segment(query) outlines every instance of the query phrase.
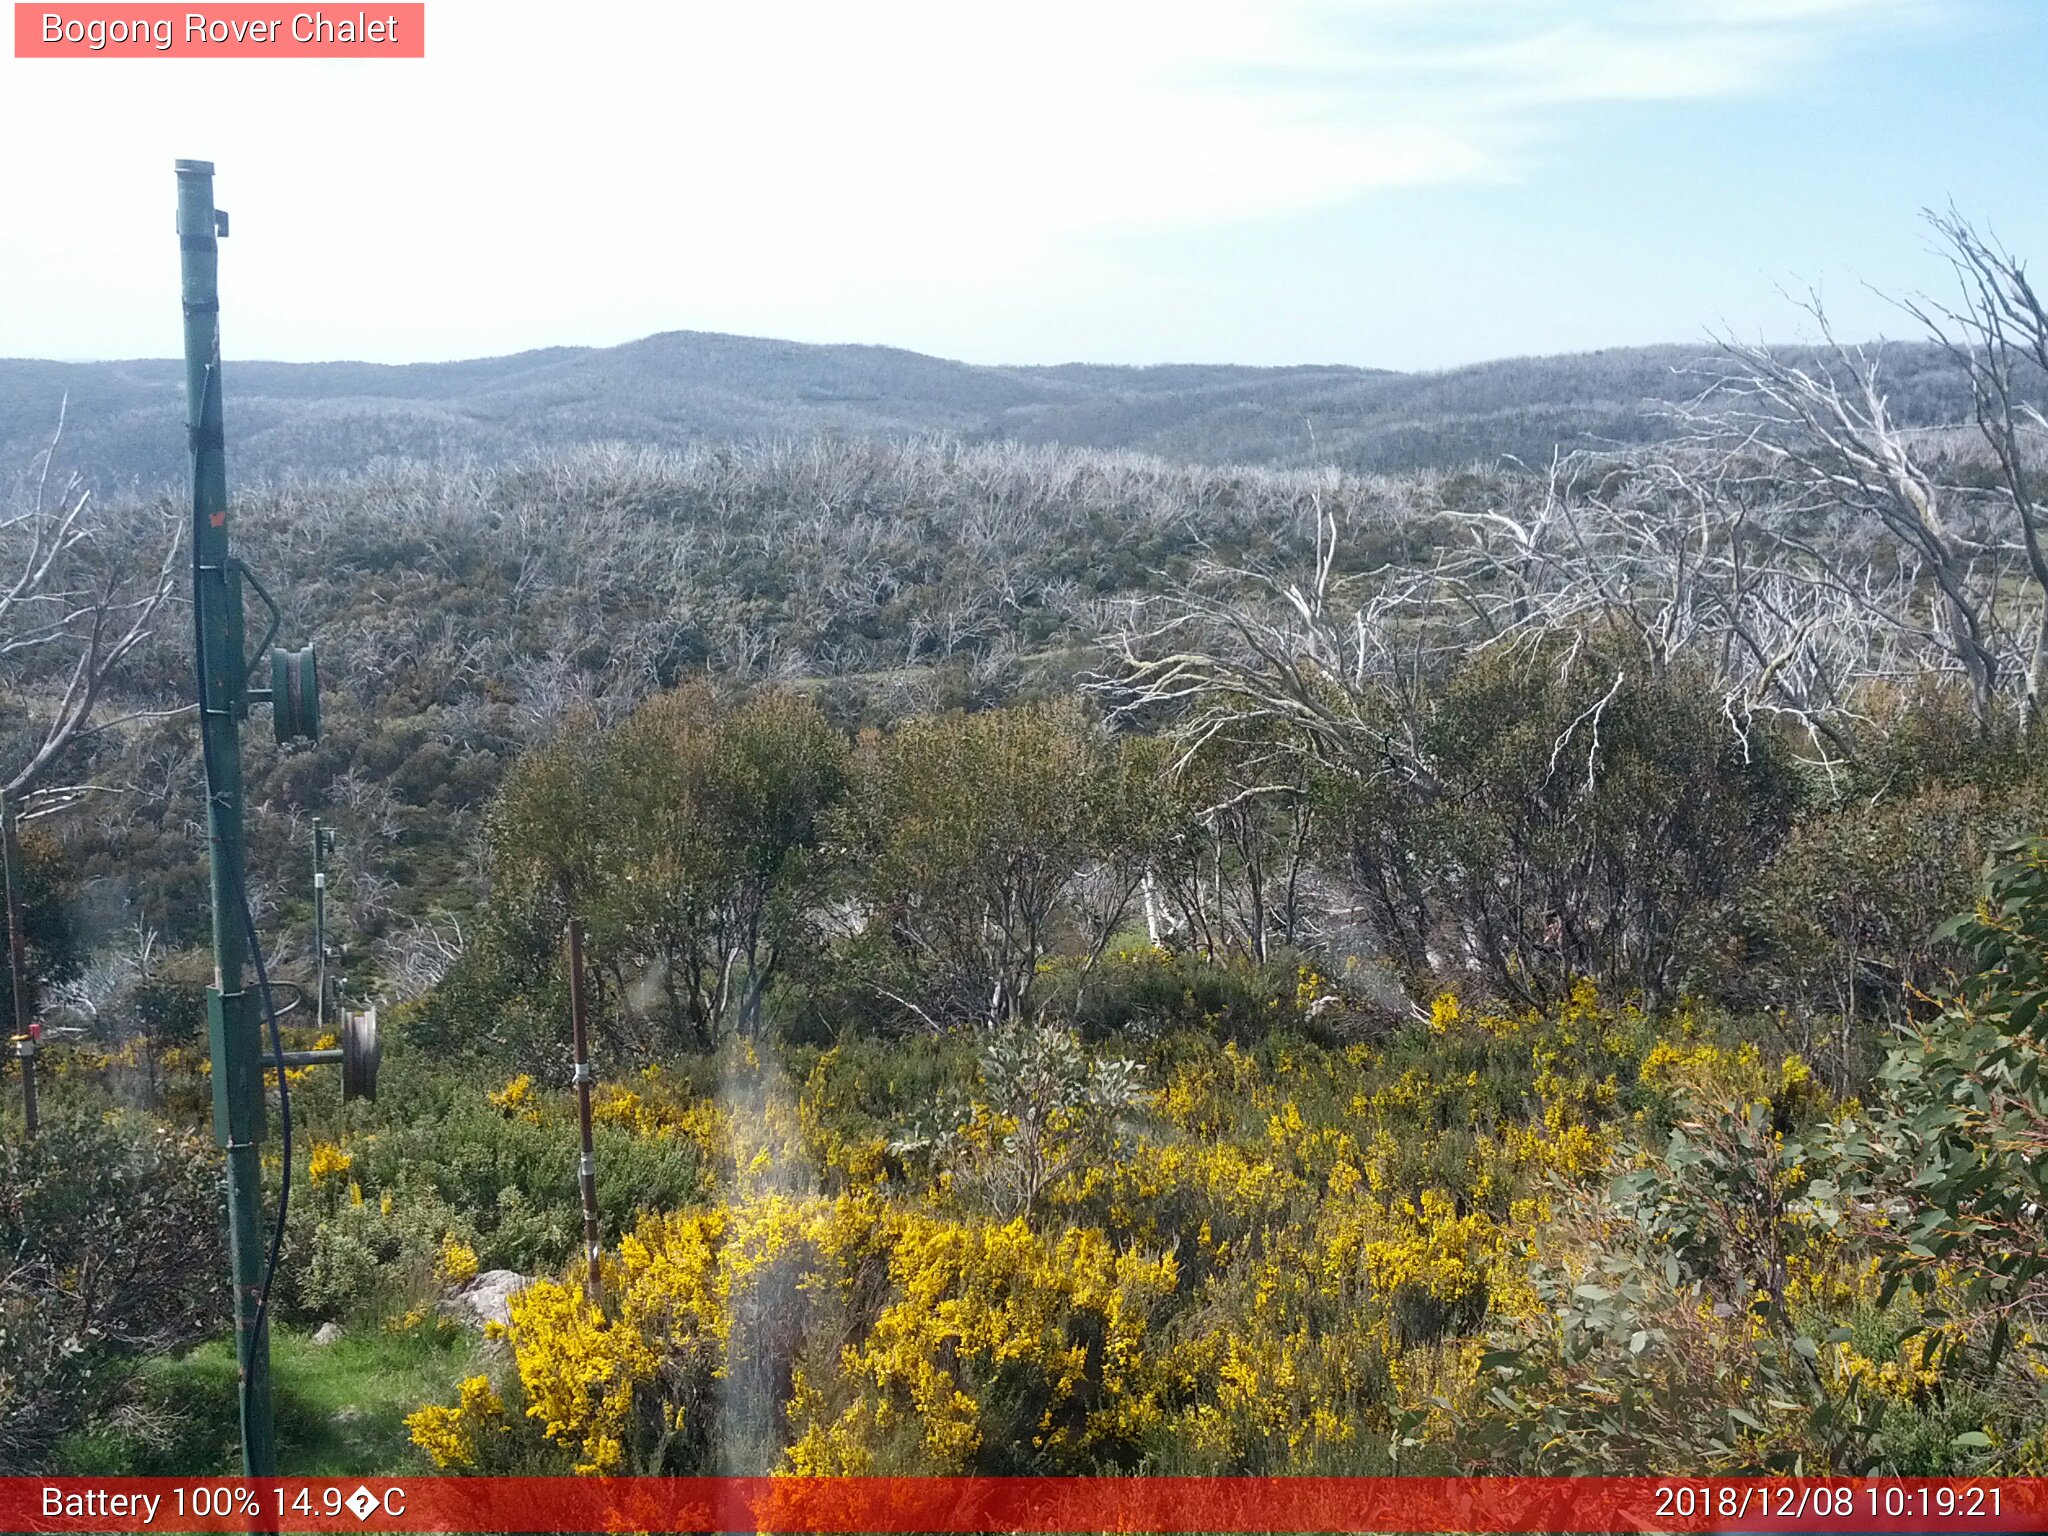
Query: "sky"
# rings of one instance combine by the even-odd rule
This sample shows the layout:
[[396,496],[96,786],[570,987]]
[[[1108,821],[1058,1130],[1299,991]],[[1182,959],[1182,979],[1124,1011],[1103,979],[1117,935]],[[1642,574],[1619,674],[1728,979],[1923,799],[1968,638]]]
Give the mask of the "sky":
[[1920,210],[1952,203],[2019,253],[2048,255],[2048,205],[2038,181],[2048,141],[2048,0],[1041,0],[1031,6],[913,1],[428,0],[425,60],[0,59],[0,355],[74,359],[174,355],[180,346],[172,160],[213,159],[234,232],[222,249],[224,349],[230,357],[405,362],[618,342],[679,328],[900,347],[981,363],[1335,363],[1426,370],[1497,357],[1733,335],[1787,341],[1806,331],[1796,300],[1817,289],[1842,334],[1911,334],[1887,295],[1948,291]]

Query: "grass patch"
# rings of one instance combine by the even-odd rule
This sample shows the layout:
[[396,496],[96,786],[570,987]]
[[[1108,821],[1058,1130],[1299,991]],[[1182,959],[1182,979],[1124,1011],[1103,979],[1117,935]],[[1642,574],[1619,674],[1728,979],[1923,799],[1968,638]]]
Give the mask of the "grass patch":
[[[428,1325],[394,1334],[371,1322],[328,1346],[316,1346],[306,1332],[283,1329],[272,1336],[272,1385],[281,1474],[296,1476],[350,1476],[416,1470],[424,1466],[404,1427],[404,1418],[423,1403],[452,1398],[455,1382],[484,1369],[482,1341],[469,1330]],[[69,1437],[58,1449],[56,1471],[77,1475],[200,1475],[240,1473],[240,1453],[235,1357],[230,1340],[215,1338],[175,1357],[153,1359],[138,1366],[118,1406],[105,1422]]]

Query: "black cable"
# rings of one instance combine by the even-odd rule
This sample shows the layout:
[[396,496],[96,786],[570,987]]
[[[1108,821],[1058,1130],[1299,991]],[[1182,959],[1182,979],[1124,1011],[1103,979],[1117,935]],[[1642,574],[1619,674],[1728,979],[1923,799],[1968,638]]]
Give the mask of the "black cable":
[[279,1264],[291,1193],[293,1138],[291,1109],[280,1026],[244,883],[240,896],[241,914],[262,1002],[269,1027],[280,1098],[281,1141],[281,1175],[279,1199],[252,1334],[251,1348],[263,1337],[273,1279]]

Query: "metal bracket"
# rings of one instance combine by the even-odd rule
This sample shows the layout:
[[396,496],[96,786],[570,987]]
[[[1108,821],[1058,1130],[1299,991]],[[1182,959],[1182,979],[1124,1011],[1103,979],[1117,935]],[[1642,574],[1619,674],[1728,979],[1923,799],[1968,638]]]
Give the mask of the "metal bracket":
[[213,1079],[216,1143],[225,1147],[262,1141],[267,1130],[261,1040],[255,996],[245,990],[224,994],[216,987],[209,987],[207,997],[212,1060],[226,1063],[226,1070],[216,1069]]
[[278,606],[251,569],[240,558],[230,557],[228,564],[233,573],[253,590],[270,615],[269,626],[255,651],[254,657],[246,662],[243,682],[251,699],[268,701],[271,691],[248,686],[267,660],[271,647],[281,630],[282,616]]

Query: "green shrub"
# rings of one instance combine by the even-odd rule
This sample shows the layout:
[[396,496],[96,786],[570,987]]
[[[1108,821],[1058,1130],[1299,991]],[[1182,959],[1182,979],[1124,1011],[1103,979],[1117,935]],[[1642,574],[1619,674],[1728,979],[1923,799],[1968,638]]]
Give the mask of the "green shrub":
[[563,925],[571,911],[585,923],[588,988],[598,1029],[620,1059],[643,1061],[682,1046],[708,1047],[728,1031],[760,1034],[769,986],[819,944],[818,914],[829,898],[830,864],[821,847],[824,820],[844,793],[849,748],[807,697],[774,690],[731,704],[701,682],[650,699],[617,727],[600,733],[585,722],[519,760],[488,815],[493,897],[483,941],[515,979],[544,984],[561,949]]
[[1990,792],[1973,785],[1936,785],[1903,798],[1847,806],[1806,819],[1745,895],[1742,912],[1748,936],[1736,974],[1718,979],[1743,1002],[1788,1008],[1798,1022],[1797,1044],[1809,1059],[1829,1059],[1841,1085],[1863,1081],[1877,1063],[1889,1027],[1945,989],[1965,957],[1958,947],[1937,937],[1932,916],[1966,907],[1990,849],[2036,823],[2042,803],[2033,790]]
[[[418,1210],[427,1224],[453,1224],[474,1248],[481,1266],[535,1272],[559,1266],[581,1238],[577,1167],[580,1145],[574,1118],[564,1107],[541,1119],[490,1106],[484,1086],[468,1079],[437,1080],[414,1085],[410,1107],[374,1131],[351,1139],[351,1174],[369,1207],[379,1207],[387,1194],[396,1210]],[[704,1186],[697,1148],[685,1139],[637,1138],[623,1127],[600,1124],[594,1137],[599,1199],[608,1238],[630,1228],[640,1210],[669,1210],[701,1198]],[[414,1250],[392,1236],[380,1242],[392,1263]],[[438,1244],[440,1231],[425,1234]]]
[[863,745],[845,806],[833,817],[834,835],[866,915],[863,933],[842,955],[875,992],[895,1003],[900,1021],[932,1034],[962,1023],[1024,1019],[1057,1002],[1043,961],[1062,950],[1093,958],[1111,941],[1143,870],[1135,858],[1148,802],[1157,795],[1149,755],[1117,742],[1070,701],[917,719]]
[[450,1237],[466,1243],[469,1238],[458,1215],[430,1193],[414,1189],[403,1197],[342,1199],[295,1222],[288,1247],[291,1294],[300,1313],[318,1317],[374,1314],[421,1303],[435,1292],[444,1245]]
[[1053,965],[1048,974],[1049,991],[1073,995],[1072,1018],[1087,1039],[1098,1040],[1125,1033],[1153,1039],[1187,1031],[1250,1045],[1278,1030],[1301,1027],[1304,978],[1297,956],[1284,953],[1261,963],[1239,956],[1213,961],[1191,953],[1147,948],[1109,952],[1085,979],[1066,981],[1070,966]]
[[1145,1100],[1142,1066],[1128,1059],[1089,1058],[1073,1033],[1044,1023],[1011,1025],[989,1032],[982,1045],[974,1090],[941,1098],[918,1115],[915,1129],[895,1142],[891,1150],[923,1156],[950,1178],[950,1188],[988,1205],[1001,1217],[1031,1217],[1048,1188],[1109,1152],[1117,1117],[1134,1112]]
[[[1890,1055],[1883,1076],[1887,1094],[1867,1114],[1846,1121],[1838,1148],[1849,1190],[1865,1202],[1883,1202],[1895,1218],[1879,1239],[1890,1290],[1909,1283],[1961,1365],[1976,1349],[1983,1371],[1995,1371],[2010,1349],[2034,1366],[2048,1365],[2048,1249],[2041,1243],[2040,1209],[2048,1197],[2048,838],[2012,844],[1988,875],[1976,908],[1942,930],[1969,954],[1975,969],[1955,1003]],[[2027,1370],[2037,1394],[2041,1378]]]
[[1354,791],[1335,807],[1348,876],[1384,938],[1413,977],[1472,982],[1515,1004],[1558,1002],[1582,976],[1654,1003],[1671,1000],[1699,960],[1718,945],[1739,886],[1775,851],[1805,794],[1785,745],[1761,726],[1739,740],[1721,710],[1720,691],[1686,668],[1652,669],[1628,644],[1595,634],[1530,655],[1488,651],[1467,662],[1430,698],[1422,772],[1405,776],[1362,765]]
[[122,1360],[183,1345],[223,1315],[224,1269],[220,1156],[206,1140],[82,1104],[46,1114],[38,1139],[26,1143],[16,1130],[0,1150],[0,1240],[9,1261],[0,1285],[0,1473],[41,1471],[56,1440],[102,1408],[119,1382]]
[[1497,1332],[1490,1393],[1472,1415],[1467,1434],[1488,1470],[1969,1474],[2034,1468],[2048,1445],[2048,1258],[2038,1238],[2048,1177],[2048,839],[2018,843],[1990,873],[1975,910],[1943,929],[1975,966],[1960,998],[1890,1054],[1877,1101],[1828,1119],[1804,1069],[1790,1062],[1772,1085],[1748,1053],[1667,1052],[1667,1060],[1715,1060],[1677,1091],[1676,1121],[1663,1145],[1620,1148],[1620,1174],[1600,1199],[1577,1197],[1533,1244],[1538,1304]]
[[[76,975],[86,956],[71,916],[77,877],[62,844],[35,827],[23,827],[18,834],[22,887],[17,896],[22,916],[26,963],[32,998],[41,997],[51,985]],[[16,1018],[12,966],[0,968],[0,1006],[7,1008],[6,1019]],[[0,943],[5,941],[4,924],[0,924]]]

